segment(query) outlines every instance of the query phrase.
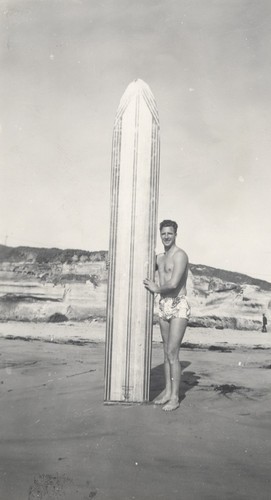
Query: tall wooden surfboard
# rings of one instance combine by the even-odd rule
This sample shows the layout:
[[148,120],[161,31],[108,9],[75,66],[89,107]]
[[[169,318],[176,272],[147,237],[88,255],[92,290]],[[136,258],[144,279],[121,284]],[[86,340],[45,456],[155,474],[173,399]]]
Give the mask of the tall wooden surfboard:
[[111,211],[109,257],[109,269],[107,303],[106,347],[105,362],[105,402],[143,402],[149,400],[153,307],[153,296],[144,288],[143,281],[146,276],[154,280],[155,264],[155,249],[158,205],[160,149],[159,132],[159,117],[154,97],[148,85],[141,80],[135,80],[127,88],[121,99],[115,121],[113,133],[111,177]]

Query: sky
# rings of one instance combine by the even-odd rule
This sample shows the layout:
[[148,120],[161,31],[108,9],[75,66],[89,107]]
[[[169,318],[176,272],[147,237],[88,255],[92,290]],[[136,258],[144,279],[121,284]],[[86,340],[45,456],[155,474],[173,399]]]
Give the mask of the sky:
[[[271,172],[270,168],[271,146],[271,63],[270,0],[102,0],[0,0],[0,243],[15,246],[23,245],[96,250],[107,250],[109,242],[111,146],[114,120],[120,98],[131,81],[140,77],[149,85],[156,99],[160,119],[161,141],[159,220],[169,218],[177,220],[179,227],[177,243],[188,253],[191,262],[240,272],[271,282]],[[162,250],[158,239],[157,251]]]

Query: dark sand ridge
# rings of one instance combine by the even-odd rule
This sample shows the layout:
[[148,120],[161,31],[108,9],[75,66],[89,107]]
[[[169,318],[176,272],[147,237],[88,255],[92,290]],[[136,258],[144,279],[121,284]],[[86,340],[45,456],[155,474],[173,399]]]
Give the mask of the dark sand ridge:
[[[204,348],[182,348],[180,356],[183,370],[181,389],[181,407],[168,415],[155,405],[103,405],[103,371],[104,343],[90,343],[79,346],[49,342],[0,339],[1,347],[0,361],[1,405],[0,500],[82,500],[92,498],[107,500],[183,499],[187,500],[234,499],[270,499],[270,477],[271,357],[271,349],[257,344],[259,337],[259,331],[252,347],[236,345],[225,351],[225,346],[213,342]],[[153,356],[151,382],[151,400],[162,388],[162,346],[159,342],[153,344]]]
[[[5,322],[0,322],[0,337],[11,338],[41,340],[60,343],[69,343],[87,344],[93,342],[104,342],[105,338],[105,321],[94,321],[78,322],[50,323],[20,322],[13,321]],[[212,344],[234,346],[250,346],[271,347],[271,332],[263,333],[260,331],[251,331],[227,329],[222,330],[211,328],[193,328],[187,327],[184,341],[194,344],[204,346],[211,346]],[[161,342],[160,327],[156,324],[153,328],[153,340],[156,342]]]

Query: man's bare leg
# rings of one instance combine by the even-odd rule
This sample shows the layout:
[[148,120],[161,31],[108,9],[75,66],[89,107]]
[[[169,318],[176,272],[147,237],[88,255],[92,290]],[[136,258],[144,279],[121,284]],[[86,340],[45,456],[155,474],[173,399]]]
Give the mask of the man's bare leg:
[[171,411],[177,409],[179,406],[179,391],[181,376],[181,368],[179,360],[179,351],[183,337],[184,336],[187,324],[187,320],[182,318],[173,318],[170,322],[170,326],[169,330],[167,352],[169,363],[170,368],[171,390],[170,398],[167,403],[163,407],[163,411]]
[[170,366],[167,353],[168,351],[168,346],[169,332],[170,326],[169,322],[162,319],[160,319],[160,326],[161,334],[163,342],[164,354],[164,367],[165,385],[165,389],[155,398],[153,402],[158,405],[163,405],[170,400],[171,394],[171,383]]

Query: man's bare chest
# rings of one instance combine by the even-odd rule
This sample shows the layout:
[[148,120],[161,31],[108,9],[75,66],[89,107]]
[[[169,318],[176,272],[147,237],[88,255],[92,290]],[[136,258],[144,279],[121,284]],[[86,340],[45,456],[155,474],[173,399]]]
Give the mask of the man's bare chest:
[[161,257],[159,262],[158,263],[158,269],[159,273],[166,275],[168,275],[172,273],[173,269],[173,259],[169,258]]

